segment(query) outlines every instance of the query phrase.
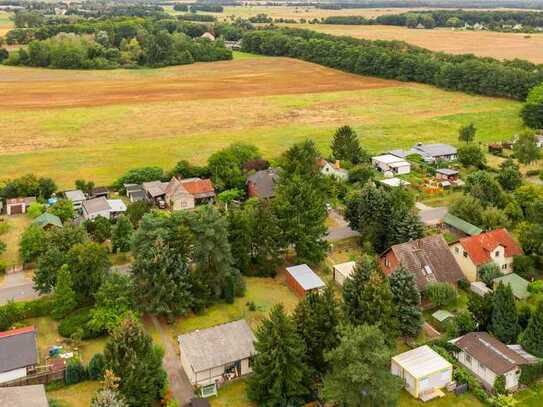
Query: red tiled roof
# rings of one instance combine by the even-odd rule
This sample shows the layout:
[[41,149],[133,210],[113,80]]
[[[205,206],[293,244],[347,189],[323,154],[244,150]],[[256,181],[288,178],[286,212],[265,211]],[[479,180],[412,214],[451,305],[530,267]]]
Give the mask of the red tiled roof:
[[34,326],[28,326],[30,327],[25,327],[16,329],[8,330],[9,331],[0,332],[0,338],[5,338],[18,335],[23,334],[34,332],[35,329]]
[[460,239],[460,243],[471,259],[476,266],[485,264],[491,261],[491,253],[499,246],[503,246],[505,249],[505,256],[510,257],[524,254],[521,248],[506,229],[498,229],[493,231],[483,233],[479,235],[464,238]]
[[208,179],[198,179],[196,180],[181,180],[182,185],[187,191],[193,195],[205,194],[210,193],[214,193],[214,187],[212,182]]

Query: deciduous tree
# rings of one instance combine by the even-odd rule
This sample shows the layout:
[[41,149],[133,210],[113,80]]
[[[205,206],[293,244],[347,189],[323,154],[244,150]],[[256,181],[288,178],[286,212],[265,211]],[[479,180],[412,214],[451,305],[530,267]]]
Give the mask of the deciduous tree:
[[470,143],[474,140],[476,132],[476,128],[473,123],[471,123],[463,126],[459,129],[459,133],[458,137],[459,141],[465,142],[466,143]]
[[132,225],[127,217],[123,215],[118,218],[115,224],[112,229],[112,253],[121,252],[128,252],[130,249],[131,241],[133,233],[133,229]]
[[525,164],[529,164],[539,159],[541,155],[539,149],[536,144],[533,133],[531,132],[524,132],[519,135],[517,141],[513,145],[513,150],[516,157],[520,163]]

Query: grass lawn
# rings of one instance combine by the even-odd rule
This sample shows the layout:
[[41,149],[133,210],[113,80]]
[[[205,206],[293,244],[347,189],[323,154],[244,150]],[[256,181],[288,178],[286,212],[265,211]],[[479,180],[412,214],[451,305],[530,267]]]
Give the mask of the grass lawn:
[[26,228],[31,223],[31,219],[25,215],[17,215],[13,216],[8,216],[0,217],[8,225],[7,232],[0,235],[0,239],[7,244],[7,251],[0,256],[0,261],[3,261],[8,266],[16,265],[21,263],[19,255],[19,244],[22,234]]
[[466,393],[460,396],[455,396],[454,393],[449,393],[443,398],[433,400],[425,403],[415,399],[408,393],[403,390],[400,399],[400,407],[414,407],[418,406],[437,407],[478,407],[484,405],[470,393]]
[[219,396],[208,399],[210,402],[212,407],[254,407],[255,405],[247,399],[246,394],[246,385],[244,380],[239,380],[234,382],[227,385],[219,390]]
[[10,17],[14,14],[3,11],[0,11],[0,36],[4,36],[14,25],[13,26],[13,21],[10,20]]
[[100,387],[100,381],[86,381],[78,384],[67,386],[47,392],[47,396],[50,401],[53,400],[60,402],[63,407],[88,407],[94,394]]
[[518,407],[538,407],[542,405],[543,391],[543,383],[540,383],[533,385],[526,389],[518,392],[515,395],[515,399],[519,402]]

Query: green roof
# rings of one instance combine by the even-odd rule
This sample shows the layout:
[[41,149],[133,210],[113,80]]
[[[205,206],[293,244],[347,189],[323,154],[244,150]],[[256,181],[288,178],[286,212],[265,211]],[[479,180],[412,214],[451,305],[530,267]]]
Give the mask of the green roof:
[[472,236],[482,234],[483,230],[474,225],[471,224],[449,213],[444,216],[443,221],[444,223],[457,229],[461,231],[467,235]]
[[58,216],[45,212],[35,219],[33,220],[32,224],[34,224],[38,225],[43,228],[44,227],[48,225],[51,225],[56,226],[62,228],[63,226],[61,220]]
[[524,299],[528,298],[529,294],[527,288],[528,288],[529,282],[518,275],[513,273],[507,275],[493,279],[494,287],[495,289],[501,281],[505,285],[509,284],[515,297],[519,299]]
[[449,318],[453,318],[454,316],[455,315],[446,310],[438,310],[432,314],[432,317],[436,319],[437,321],[442,322]]

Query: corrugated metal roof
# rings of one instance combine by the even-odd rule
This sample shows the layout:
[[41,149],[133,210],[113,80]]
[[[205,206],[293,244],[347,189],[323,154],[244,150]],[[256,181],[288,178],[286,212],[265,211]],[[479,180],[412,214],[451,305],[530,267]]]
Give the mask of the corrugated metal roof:
[[474,225],[471,224],[449,213],[447,213],[443,218],[444,223],[453,227],[461,231],[470,236],[480,235],[483,231],[483,230]]
[[308,290],[325,287],[325,285],[321,278],[315,273],[311,269],[310,267],[305,264],[299,265],[286,268],[287,272],[307,291]]
[[395,356],[392,359],[404,369],[416,378],[422,378],[436,372],[452,367],[451,363],[450,363],[427,345],[425,345],[414,349]]
[[505,285],[510,285],[510,286],[515,297],[519,299],[524,299],[528,298],[529,294],[527,289],[528,289],[529,282],[518,275],[513,273],[497,278],[493,280],[494,287],[497,287],[501,281]]
[[53,214],[45,212],[36,218],[34,219],[32,223],[41,227],[48,226],[46,225],[51,225],[62,228],[63,226],[61,219],[57,216]]

